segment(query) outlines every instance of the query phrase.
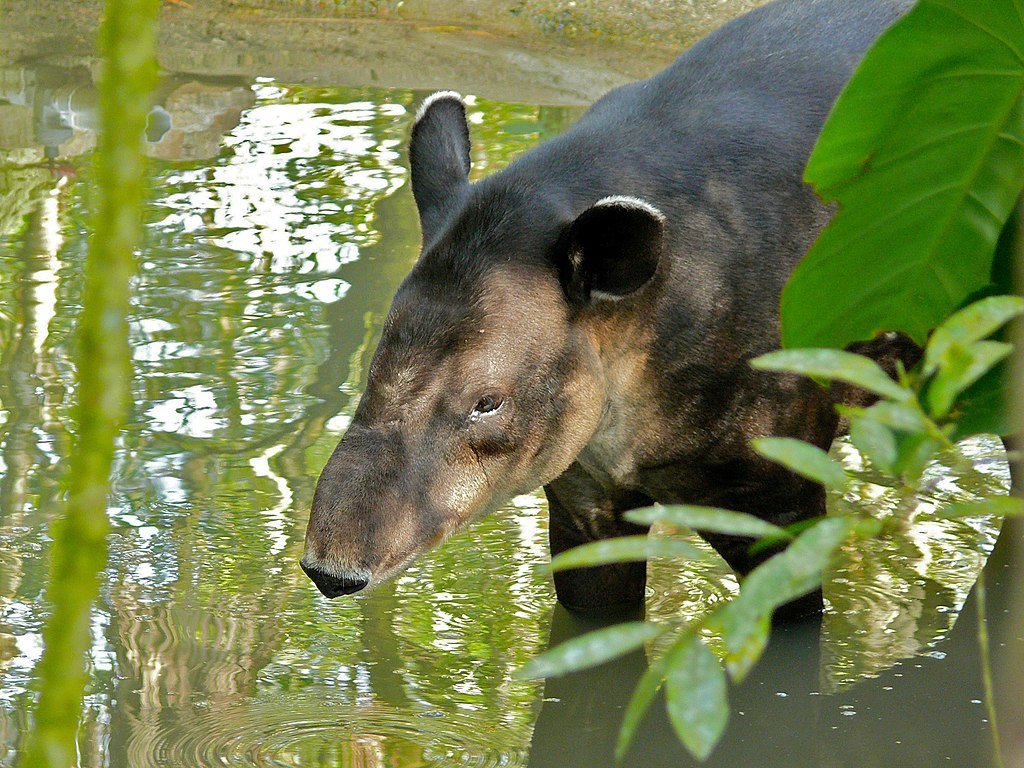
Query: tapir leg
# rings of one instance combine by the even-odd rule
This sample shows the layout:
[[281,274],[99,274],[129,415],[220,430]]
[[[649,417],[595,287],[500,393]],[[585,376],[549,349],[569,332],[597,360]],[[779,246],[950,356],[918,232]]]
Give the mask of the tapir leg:
[[1024,436],[1020,435],[1003,437],[1003,443],[1008,455],[1013,494],[1024,498]]
[[[644,495],[634,492],[610,493],[575,464],[545,488],[550,514],[549,539],[552,556],[579,545],[598,540],[646,533],[648,528],[627,522],[620,517],[624,511],[649,505],[653,502]],[[634,609],[644,603],[646,579],[646,562],[634,562],[555,572],[554,581],[558,600],[569,610],[584,612],[600,612]]]
[[[798,522],[824,516],[826,512],[826,491],[822,486],[802,479],[789,482],[784,481],[773,487],[755,487],[732,491],[714,501],[716,506],[747,513],[783,527]],[[778,552],[783,547],[762,549],[754,554],[750,553],[752,539],[706,533],[704,537],[737,573],[742,578],[767,559]],[[800,617],[821,611],[823,606],[821,589],[776,610],[776,618],[786,619]]]

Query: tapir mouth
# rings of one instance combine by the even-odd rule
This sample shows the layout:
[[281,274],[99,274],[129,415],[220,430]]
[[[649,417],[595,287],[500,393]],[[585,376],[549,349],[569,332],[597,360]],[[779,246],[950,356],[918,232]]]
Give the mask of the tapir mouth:
[[345,568],[325,562],[315,562],[310,558],[304,556],[300,562],[300,567],[323,595],[330,599],[345,595],[349,595],[362,590],[370,584],[372,576],[368,570]]

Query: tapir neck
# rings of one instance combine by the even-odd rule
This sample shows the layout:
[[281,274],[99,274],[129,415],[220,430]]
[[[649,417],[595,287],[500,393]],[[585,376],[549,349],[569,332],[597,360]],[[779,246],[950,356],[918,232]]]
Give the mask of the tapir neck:
[[[651,389],[652,384],[653,346],[656,342],[656,335],[650,312],[643,311],[648,297],[641,296],[626,300],[632,307],[617,307],[603,318],[595,317],[588,327],[588,334],[600,360],[604,382],[604,412],[596,431],[577,460],[592,474],[617,487],[636,487],[640,481],[638,473],[642,464],[643,446],[658,437],[653,433],[657,428],[656,400]],[[600,313],[604,308],[597,306],[594,313]]]

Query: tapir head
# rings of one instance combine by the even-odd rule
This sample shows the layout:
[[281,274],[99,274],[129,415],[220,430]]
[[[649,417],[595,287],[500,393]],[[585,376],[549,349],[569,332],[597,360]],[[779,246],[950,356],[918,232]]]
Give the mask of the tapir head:
[[602,424],[609,389],[608,350],[645,311],[644,293],[657,281],[665,219],[654,207],[634,198],[597,198],[578,202],[572,179],[539,184],[513,167],[475,184],[469,183],[470,143],[465,107],[457,94],[445,92],[426,99],[416,118],[410,144],[411,181],[423,231],[423,254],[396,294],[369,370],[367,386],[350,427],[323,470],[315,491],[301,566],[327,597],[348,594],[388,578],[460,527],[517,495],[553,480],[573,462]]

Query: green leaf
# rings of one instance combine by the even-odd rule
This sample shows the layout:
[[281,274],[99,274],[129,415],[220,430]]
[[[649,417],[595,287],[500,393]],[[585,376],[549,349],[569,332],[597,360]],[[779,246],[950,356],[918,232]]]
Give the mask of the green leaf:
[[735,610],[735,616],[731,616],[727,613],[722,618],[725,627],[732,627],[732,641],[727,649],[725,660],[726,668],[735,682],[741,682],[761,657],[769,641],[771,622],[771,610],[758,614],[745,612],[745,606]]
[[643,525],[650,525],[656,522],[663,522],[696,530],[759,538],[764,537],[772,537],[780,539],[788,539],[793,537],[783,529],[751,515],[734,511],[710,507],[686,505],[666,505],[629,511],[623,516],[629,521]]
[[595,666],[634,650],[663,633],[666,629],[656,624],[645,622],[627,622],[593,631],[572,639],[534,658],[516,673],[517,677],[528,679],[553,677]]
[[1024,313],[1024,298],[1013,296],[992,296],[973,303],[953,314],[936,328],[926,348],[923,369],[924,375],[930,375],[936,371],[947,356],[956,346],[965,347],[989,336],[1012,319]]
[[677,539],[642,535],[626,536],[602,540],[585,544],[561,553],[554,558],[548,566],[551,571],[561,571],[576,568],[597,566],[612,563],[641,561],[656,557],[695,559],[704,559],[706,554],[688,542]]
[[836,349],[805,348],[801,349],[781,350],[766,354],[752,360],[751,365],[757,369],[794,373],[812,377],[845,382],[897,401],[907,400],[914,395],[894,381],[872,360],[864,356]]
[[947,348],[941,365],[930,382],[926,394],[929,411],[935,419],[946,416],[960,394],[1013,352],[1013,345],[996,341],[978,341],[966,346],[956,341]]
[[931,329],[989,281],[995,244],[1024,184],[1024,51],[1021,44],[1021,14],[1016,0],[921,0],[877,40],[838,99],[817,142],[804,176],[827,202],[838,202],[840,209],[786,285],[782,301],[783,339],[786,346],[845,346],[853,341],[871,338],[879,330],[903,330],[921,344]]
[[625,755],[645,714],[652,703],[665,678],[667,662],[672,650],[653,662],[648,668],[637,684],[625,711],[617,739],[615,750],[615,757],[617,762],[621,762]]
[[942,518],[953,519],[985,515],[993,515],[1001,517],[1024,515],[1024,499],[1007,496],[1002,497],[993,497],[970,502],[957,502],[949,505],[938,511],[937,515]]
[[912,482],[919,478],[929,462],[944,446],[938,441],[921,432],[912,434],[902,434],[897,437],[898,449],[898,457],[895,469],[904,476],[905,481]]
[[825,451],[806,442],[790,438],[759,438],[750,442],[754,450],[766,458],[784,466],[801,476],[837,490],[843,490],[848,482],[848,477],[840,465],[829,457]]
[[864,416],[894,430],[914,434],[926,434],[931,432],[935,427],[919,409],[910,405],[881,401],[863,411]]
[[705,760],[718,742],[726,726],[729,714],[725,674],[714,654],[694,635],[690,635],[681,652],[671,658],[666,677],[666,697],[668,714],[676,734],[690,752],[699,760]]
[[712,616],[707,624],[724,636],[727,654],[726,663],[730,673],[737,682],[743,678],[763,652],[771,614],[779,607],[819,587],[824,573],[834,553],[852,533],[871,535],[880,527],[879,521],[846,517],[830,517],[822,520],[799,535],[787,549],[766,561],[752,571],[742,583],[739,596]]
[[866,415],[862,414],[851,418],[850,427],[850,437],[856,448],[863,454],[879,469],[889,473],[893,472],[897,457],[897,445],[896,438],[888,427]]
[[950,439],[959,440],[978,434],[991,434],[1004,435],[1013,434],[1015,430],[1012,415],[1007,407],[1011,400],[1013,389],[1011,366],[1004,362],[985,375],[961,395],[957,409],[959,416]]
[[787,533],[787,538],[763,538],[751,544],[747,551],[748,556],[752,557],[761,552],[787,542],[801,533],[805,530],[821,521],[825,516],[797,521],[786,526],[783,530]]

